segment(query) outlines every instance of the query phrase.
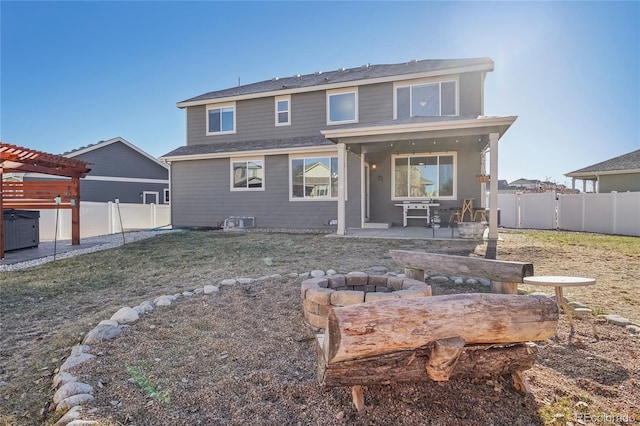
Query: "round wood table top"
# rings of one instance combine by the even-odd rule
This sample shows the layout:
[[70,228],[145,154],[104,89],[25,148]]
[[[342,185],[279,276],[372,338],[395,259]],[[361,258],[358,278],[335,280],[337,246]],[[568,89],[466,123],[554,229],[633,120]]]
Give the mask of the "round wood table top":
[[530,276],[523,278],[523,283],[528,284],[545,286],[564,287],[571,287],[588,286],[596,284],[596,280],[592,278],[565,276]]

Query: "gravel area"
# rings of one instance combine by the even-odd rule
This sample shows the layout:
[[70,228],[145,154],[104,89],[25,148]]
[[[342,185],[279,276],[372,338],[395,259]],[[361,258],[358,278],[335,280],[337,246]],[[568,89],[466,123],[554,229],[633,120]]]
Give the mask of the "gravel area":
[[[50,255],[29,260],[17,263],[0,265],[0,272],[5,271],[15,271],[33,267],[57,260],[60,260],[80,255],[92,253],[118,247],[125,244],[150,238],[166,233],[180,231],[178,230],[155,230],[151,231],[139,231],[127,232],[124,234],[114,234],[83,238],[81,241],[83,245],[92,245],[89,247],[72,249],[65,252],[56,254],[56,256]],[[54,242],[43,242],[39,244],[39,248],[45,251],[53,252]],[[70,240],[56,242],[61,246],[70,243]]]

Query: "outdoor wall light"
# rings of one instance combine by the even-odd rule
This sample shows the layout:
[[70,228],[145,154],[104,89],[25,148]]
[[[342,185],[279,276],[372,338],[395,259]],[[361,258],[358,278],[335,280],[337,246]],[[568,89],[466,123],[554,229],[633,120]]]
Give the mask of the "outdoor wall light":
[[371,166],[372,170],[376,170],[377,168],[377,164],[375,163],[374,162]]

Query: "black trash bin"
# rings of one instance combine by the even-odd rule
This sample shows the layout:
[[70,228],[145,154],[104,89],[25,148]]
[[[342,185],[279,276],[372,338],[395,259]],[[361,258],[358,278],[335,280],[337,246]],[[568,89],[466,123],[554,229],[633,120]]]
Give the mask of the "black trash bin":
[[39,244],[39,223],[40,211],[34,211],[24,210],[4,209],[3,214],[5,251],[11,251],[26,248],[37,247]]

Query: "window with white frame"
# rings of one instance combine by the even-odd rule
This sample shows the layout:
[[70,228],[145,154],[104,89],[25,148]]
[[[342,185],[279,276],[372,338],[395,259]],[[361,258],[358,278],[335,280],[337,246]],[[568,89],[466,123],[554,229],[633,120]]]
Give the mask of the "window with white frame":
[[278,126],[291,125],[291,116],[290,114],[291,110],[290,103],[290,96],[279,96],[275,98],[275,125]]
[[240,158],[237,159],[231,158],[231,191],[260,191],[264,190],[264,158],[252,158],[248,159]]
[[450,81],[445,81],[417,84],[402,86],[396,86],[396,119],[420,116],[450,116],[457,115],[457,85],[455,80]]
[[455,199],[456,155],[453,153],[397,155],[392,157],[393,193],[391,198],[405,200],[431,198],[450,199]]
[[337,198],[338,194],[338,160],[336,156],[317,156],[319,157],[290,158],[290,175],[291,199],[318,199]]
[[207,129],[207,135],[211,135],[229,133],[235,133],[235,127],[236,123],[235,114],[235,103],[231,103],[227,104],[208,105],[206,109]]
[[168,188],[164,188],[163,191],[163,203],[165,204],[169,204],[170,202],[170,189]]
[[327,124],[338,124],[354,122],[358,122],[358,103],[357,88],[352,88],[350,89],[344,89],[329,91],[327,91]]

